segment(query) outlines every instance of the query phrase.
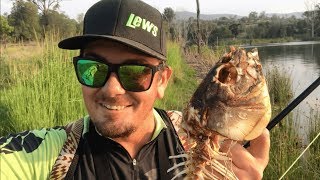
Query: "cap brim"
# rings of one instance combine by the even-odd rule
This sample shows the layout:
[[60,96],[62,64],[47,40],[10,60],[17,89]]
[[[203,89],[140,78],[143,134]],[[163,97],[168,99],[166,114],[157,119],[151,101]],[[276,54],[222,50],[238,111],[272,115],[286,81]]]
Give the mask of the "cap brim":
[[63,40],[58,43],[58,47],[64,49],[74,50],[78,49],[82,49],[89,43],[97,40],[104,39],[109,40],[113,40],[127,45],[143,52],[154,57],[158,58],[162,60],[166,60],[166,57],[163,55],[144,45],[135,41],[121,37],[104,35],[94,35],[86,34],[88,35],[77,36],[69,38]]

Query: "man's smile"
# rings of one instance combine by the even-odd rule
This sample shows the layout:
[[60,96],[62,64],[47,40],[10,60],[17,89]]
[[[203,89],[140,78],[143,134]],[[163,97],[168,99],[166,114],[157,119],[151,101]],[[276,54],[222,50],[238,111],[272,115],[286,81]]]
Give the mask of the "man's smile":
[[105,108],[109,109],[110,110],[122,110],[127,107],[129,106],[114,105],[112,105],[101,103],[99,104]]

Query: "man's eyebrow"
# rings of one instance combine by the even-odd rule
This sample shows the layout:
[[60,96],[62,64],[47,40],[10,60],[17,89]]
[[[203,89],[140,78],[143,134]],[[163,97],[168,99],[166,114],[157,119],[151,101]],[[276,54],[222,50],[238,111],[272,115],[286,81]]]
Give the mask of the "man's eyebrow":
[[128,59],[123,62],[128,63],[137,63],[140,64],[138,63],[142,64],[146,64],[149,62],[147,60],[143,59]]
[[[148,64],[149,61],[142,58],[133,59],[132,57],[132,59],[130,58],[126,59],[122,62],[130,64],[131,63],[144,64]],[[106,61],[107,61],[109,60],[93,52],[87,52],[89,53],[84,53],[84,57],[90,57],[100,59]]]
[[89,53],[84,53],[84,57],[91,57],[103,60],[107,60],[105,58],[93,52],[87,52]]

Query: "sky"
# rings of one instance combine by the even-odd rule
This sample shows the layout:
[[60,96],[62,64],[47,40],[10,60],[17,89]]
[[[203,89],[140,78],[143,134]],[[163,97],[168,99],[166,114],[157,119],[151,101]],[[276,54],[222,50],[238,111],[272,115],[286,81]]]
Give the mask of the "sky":
[[[320,0],[256,0],[199,0],[200,4],[200,8],[201,14],[234,14],[242,16],[247,16],[250,12],[255,11],[259,13],[263,11],[267,13],[282,13],[301,12],[306,11],[306,7],[305,1],[311,2],[312,1],[316,1],[320,2]],[[196,0],[142,0],[158,9],[161,13],[165,7],[171,7],[175,11],[185,11],[196,12]],[[62,0],[60,11],[64,12],[66,14],[71,18],[76,18],[78,14],[87,12],[85,11],[98,0]],[[0,0],[1,4],[0,8],[2,14],[6,12],[10,13],[10,10],[12,6],[12,0]]]

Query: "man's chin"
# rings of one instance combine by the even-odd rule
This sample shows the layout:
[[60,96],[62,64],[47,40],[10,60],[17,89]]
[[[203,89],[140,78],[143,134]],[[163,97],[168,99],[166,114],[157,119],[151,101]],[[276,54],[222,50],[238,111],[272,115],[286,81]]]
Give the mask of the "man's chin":
[[122,126],[111,124],[106,125],[102,125],[98,123],[94,123],[97,131],[99,134],[105,137],[113,138],[124,138],[128,137],[133,133],[136,131],[136,130],[137,129],[132,126]]

